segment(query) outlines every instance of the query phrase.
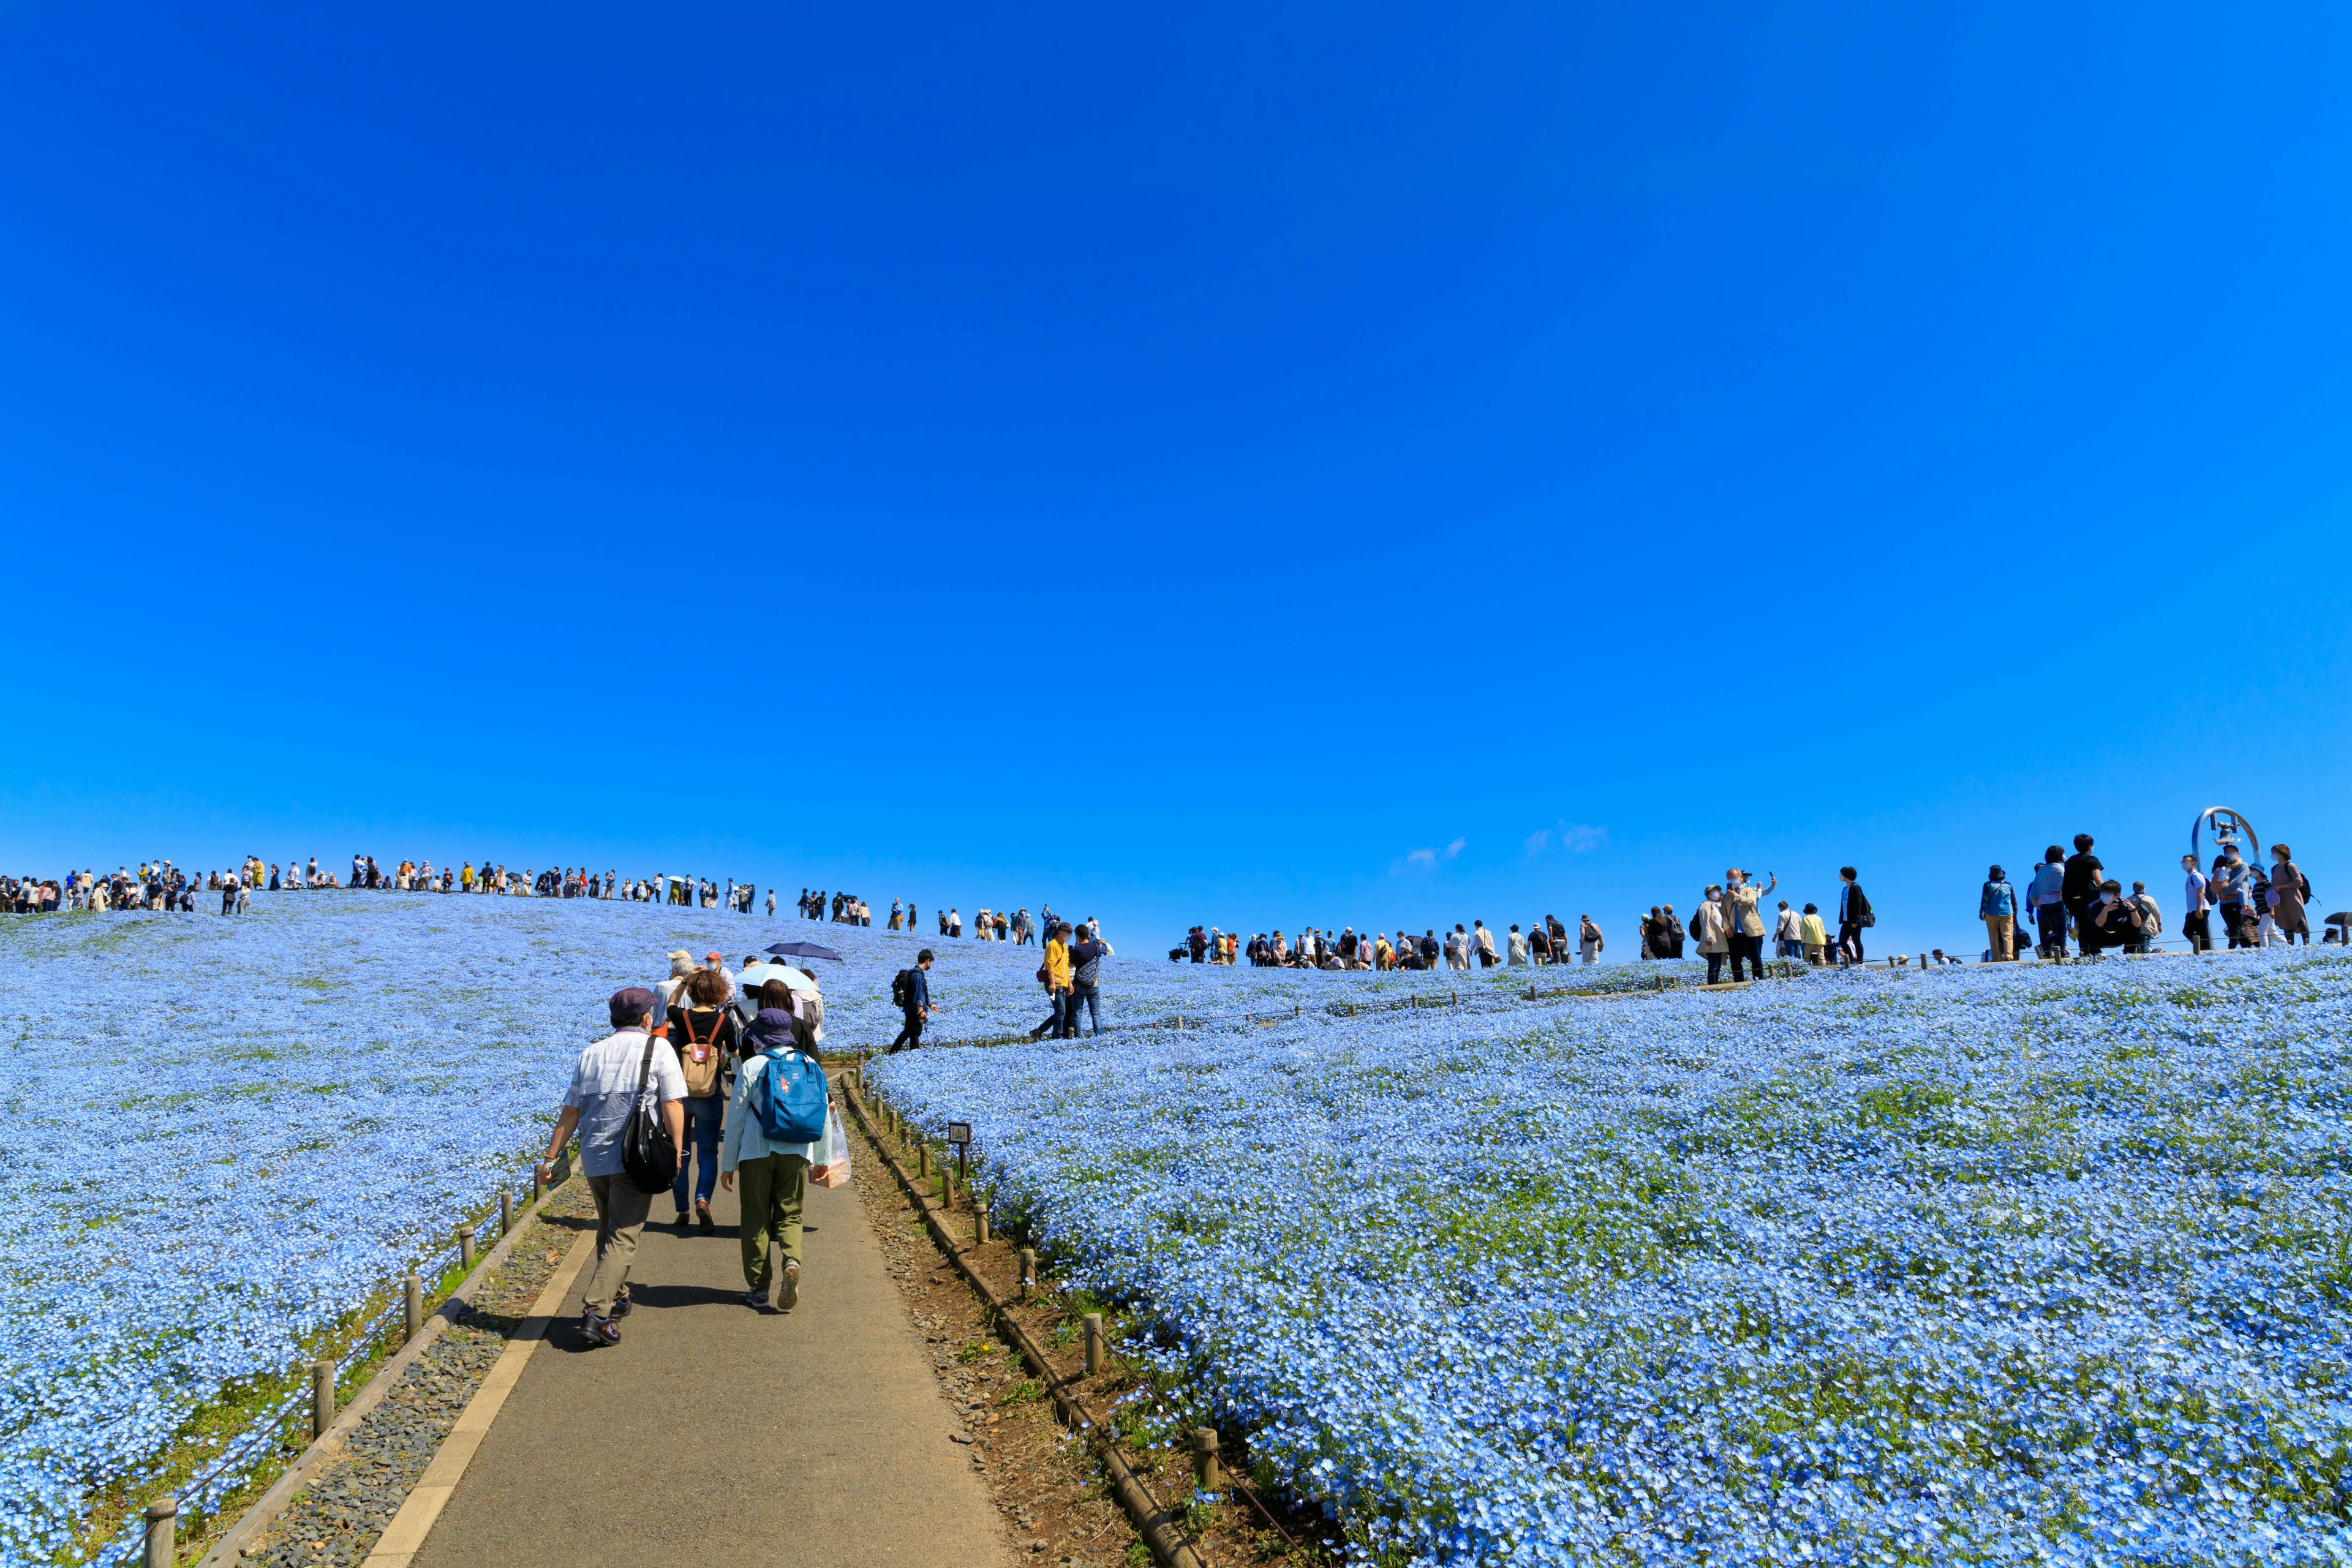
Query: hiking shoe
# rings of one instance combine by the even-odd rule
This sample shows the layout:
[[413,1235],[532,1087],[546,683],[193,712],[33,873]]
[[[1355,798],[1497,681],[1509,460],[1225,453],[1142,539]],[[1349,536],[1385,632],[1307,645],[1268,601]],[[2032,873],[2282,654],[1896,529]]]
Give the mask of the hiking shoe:
[[780,1310],[789,1311],[796,1305],[801,1267],[797,1262],[786,1262],[778,1293],[777,1306]]
[[764,1310],[768,1306],[768,1290],[764,1288],[748,1290],[743,1299],[746,1305],[756,1310]]
[[709,1236],[715,1233],[715,1224],[707,1201],[698,1199],[695,1211],[701,1235]]
[[592,1346],[618,1344],[622,1332],[612,1318],[601,1317],[592,1312],[584,1312],[581,1327],[583,1338]]
[[632,1310],[632,1301],[629,1294],[622,1293],[616,1297],[613,1310],[610,1315],[613,1321],[616,1321],[628,1315]]

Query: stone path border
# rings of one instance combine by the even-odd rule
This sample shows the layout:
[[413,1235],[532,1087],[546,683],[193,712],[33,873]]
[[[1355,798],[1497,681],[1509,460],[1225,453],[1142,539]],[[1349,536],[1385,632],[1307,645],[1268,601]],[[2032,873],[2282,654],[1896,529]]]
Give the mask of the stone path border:
[[584,1230],[533,1305],[529,1318],[520,1325],[365,1562],[365,1568],[406,1568],[426,1538],[529,1361],[541,1343],[596,1247],[595,1232]]

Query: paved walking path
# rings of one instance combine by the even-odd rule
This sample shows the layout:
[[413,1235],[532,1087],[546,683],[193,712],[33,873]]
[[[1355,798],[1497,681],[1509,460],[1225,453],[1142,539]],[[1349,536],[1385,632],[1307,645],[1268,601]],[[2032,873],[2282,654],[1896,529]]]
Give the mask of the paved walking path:
[[792,1314],[758,1313],[744,1306],[734,1195],[714,1194],[718,1235],[677,1234],[667,1195],[657,1196],[633,1271],[634,1309],[618,1346],[583,1349],[576,1331],[585,1271],[543,1344],[528,1363],[414,1562],[414,1568],[545,1568],[559,1564],[673,1563],[792,1568],[995,1568],[1013,1560],[985,1487],[953,1433],[962,1430],[887,1273],[854,1187],[810,1187],[801,1302]]

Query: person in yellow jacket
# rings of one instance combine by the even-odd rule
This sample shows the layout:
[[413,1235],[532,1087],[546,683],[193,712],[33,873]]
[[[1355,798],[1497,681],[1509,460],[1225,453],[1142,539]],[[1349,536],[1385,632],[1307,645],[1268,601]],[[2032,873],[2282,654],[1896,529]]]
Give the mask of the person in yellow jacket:
[[1800,938],[1804,947],[1806,961],[1811,966],[1821,967],[1825,963],[1828,942],[1825,925],[1815,904],[1808,902],[1799,923]]
[[1050,929],[1044,949],[1044,962],[1039,972],[1049,994],[1050,1013],[1032,1033],[1032,1039],[1069,1037],[1075,1033],[1069,1012],[1072,975],[1067,942],[1072,928],[1065,921]]

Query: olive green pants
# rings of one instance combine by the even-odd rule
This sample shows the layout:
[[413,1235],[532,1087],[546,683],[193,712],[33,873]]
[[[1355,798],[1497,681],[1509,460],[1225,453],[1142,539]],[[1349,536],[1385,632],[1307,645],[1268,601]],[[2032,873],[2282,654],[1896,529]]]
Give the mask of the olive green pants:
[[772,1237],[786,1263],[799,1263],[802,1255],[803,1216],[809,1169],[808,1159],[797,1154],[775,1153],[741,1163],[737,1171],[740,1215],[740,1226],[742,1265],[747,1284],[752,1290],[767,1290],[772,1279],[769,1243]]

